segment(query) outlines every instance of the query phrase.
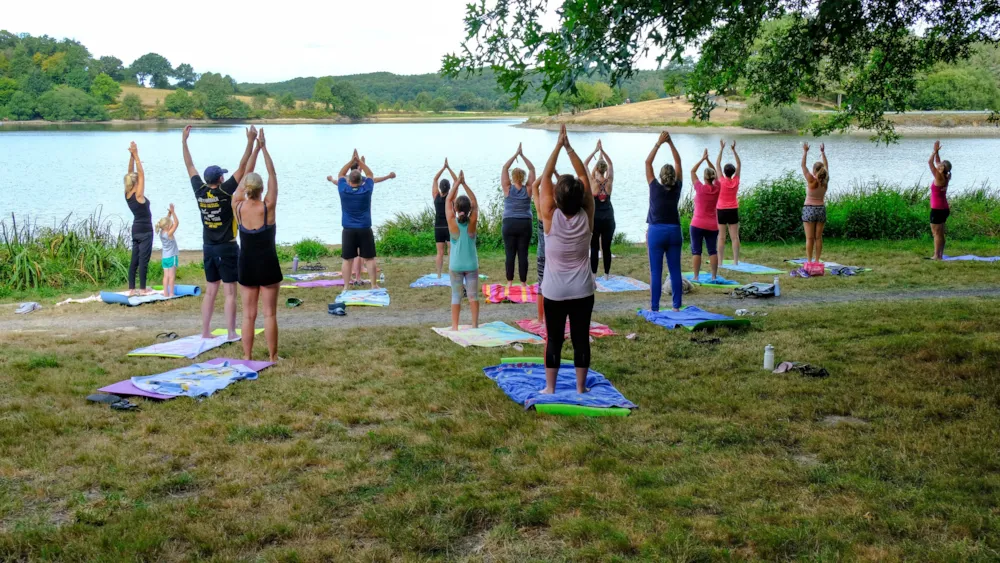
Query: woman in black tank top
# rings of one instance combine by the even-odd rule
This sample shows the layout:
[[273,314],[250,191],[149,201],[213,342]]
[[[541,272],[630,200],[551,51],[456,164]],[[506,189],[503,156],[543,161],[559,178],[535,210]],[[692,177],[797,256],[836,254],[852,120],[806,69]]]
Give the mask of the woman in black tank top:
[[132,244],[132,250],[128,276],[129,290],[129,295],[136,295],[136,278],[138,273],[139,281],[139,295],[147,295],[153,292],[146,289],[146,282],[148,267],[152,252],[153,238],[153,227],[149,200],[145,198],[144,187],[144,172],[136,144],[132,142],[129,147],[130,157],[128,168],[128,172],[124,178],[125,196],[128,206],[133,215],[133,220],[131,232]]
[[609,277],[612,258],[611,247],[616,227],[613,207],[610,200],[614,179],[613,164],[599,140],[594,151],[587,159],[585,165],[589,168],[590,161],[600,152],[600,157],[591,172],[591,188],[595,203],[594,228],[591,244],[591,269],[594,274],[598,273],[599,259],[599,254],[603,255],[604,271],[605,277]]
[[[251,360],[254,341],[254,333],[259,301],[263,301],[265,336],[271,362],[277,361],[278,328],[276,317],[279,287],[283,278],[275,246],[278,185],[274,166],[266,147],[264,131],[262,127],[258,133],[257,144],[252,153],[241,181],[231,201],[240,237],[240,252],[238,264],[238,279],[243,308],[242,338],[245,360]],[[269,177],[266,194],[262,198],[263,180],[261,176],[253,172],[259,152],[263,152]]]
[[[432,194],[435,210],[434,230],[436,247],[436,270],[438,278],[441,279],[444,262],[445,249],[450,247],[450,236],[445,209],[446,198],[451,188],[453,183],[457,181],[457,175],[452,171],[446,157],[443,167],[435,175],[432,185]],[[452,177],[452,182],[439,178],[447,170]]]

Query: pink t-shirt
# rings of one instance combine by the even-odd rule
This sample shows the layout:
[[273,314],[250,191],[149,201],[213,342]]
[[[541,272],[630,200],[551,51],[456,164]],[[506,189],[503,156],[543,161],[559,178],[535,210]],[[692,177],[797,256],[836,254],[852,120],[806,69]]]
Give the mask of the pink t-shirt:
[[720,187],[717,209],[734,209],[738,208],[738,202],[737,195],[739,188],[740,179],[738,175],[730,179],[724,176],[716,180]]
[[694,212],[691,223],[691,226],[702,229],[714,231],[718,229],[718,221],[716,212],[717,206],[720,196],[720,185],[718,180],[710,186],[699,181],[694,184]]
[[931,209],[936,209],[940,210],[949,209],[949,205],[947,199],[947,187],[943,188],[936,185],[936,183],[932,182],[931,187]]

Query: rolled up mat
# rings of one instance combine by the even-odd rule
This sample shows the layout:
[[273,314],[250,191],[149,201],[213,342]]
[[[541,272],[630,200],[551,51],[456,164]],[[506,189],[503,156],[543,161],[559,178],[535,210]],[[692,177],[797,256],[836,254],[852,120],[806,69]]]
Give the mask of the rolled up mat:
[[175,294],[177,297],[190,296],[201,296],[201,290],[200,286],[192,285],[175,285]]
[[534,408],[537,412],[545,414],[565,416],[609,416],[626,417],[631,414],[631,409],[616,407],[600,408],[576,405],[557,403],[551,403],[547,404],[536,404]]

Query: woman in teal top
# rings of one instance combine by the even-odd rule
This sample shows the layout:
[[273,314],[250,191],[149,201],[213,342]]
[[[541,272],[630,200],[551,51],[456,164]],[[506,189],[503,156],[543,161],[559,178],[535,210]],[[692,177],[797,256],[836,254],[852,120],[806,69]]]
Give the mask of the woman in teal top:
[[[458,330],[463,285],[469,300],[472,317],[472,327],[478,328],[479,305],[478,296],[478,257],[476,249],[476,240],[478,216],[478,207],[475,195],[465,181],[464,172],[460,171],[457,181],[448,194],[446,202],[446,216],[451,239],[451,249],[449,263],[452,297],[452,330]],[[467,195],[457,196],[459,188],[463,186]]]

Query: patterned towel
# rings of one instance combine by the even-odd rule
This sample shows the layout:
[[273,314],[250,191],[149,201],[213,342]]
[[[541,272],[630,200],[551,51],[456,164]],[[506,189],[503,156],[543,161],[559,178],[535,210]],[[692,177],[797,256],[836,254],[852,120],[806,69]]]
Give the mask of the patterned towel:
[[[544,322],[540,322],[535,319],[523,319],[515,322],[521,329],[541,337],[547,340],[546,328]],[[615,332],[606,325],[591,321],[589,330],[590,336],[596,338],[615,335]],[[565,329],[565,335],[566,339],[570,339],[570,327],[568,319]]]
[[431,328],[437,333],[464,347],[472,346],[485,347],[495,347],[504,346],[519,342],[530,344],[543,344],[543,339],[535,335],[520,331],[500,321],[480,325],[479,329],[474,329],[466,325],[461,325],[458,331],[453,331],[449,328]]
[[377,289],[348,290],[340,293],[334,302],[343,303],[348,306],[360,306],[387,307],[390,303],[390,298],[387,290],[383,288]]
[[450,273],[444,272],[439,279],[436,273],[428,274],[418,279],[414,282],[410,284],[410,288],[444,287],[450,287]]
[[[175,398],[177,395],[159,393],[143,390],[133,384],[131,378],[97,389],[102,392],[122,396],[138,396],[160,400],[167,400]],[[241,365],[246,367],[253,371],[258,372],[262,371],[274,365],[272,362],[243,360],[223,358],[217,358],[204,362],[204,364],[213,365]]]
[[711,274],[706,272],[699,272],[699,276],[698,280],[694,280],[693,276],[693,272],[685,272],[682,276],[697,285],[703,285],[713,287],[736,286],[743,285],[736,281],[727,279],[718,274],[715,280],[711,280]]
[[753,264],[746,262],[742,262],[738,265],[734,265],[731,260],[725,260],[723,264],[720,265],[721,268],[755,275],[770,275],[787,273],[784,271],[764,266]]
[[291,274],[285,275],[286,279],[302,282],[310,281],[322,278],[326,278],[341,277],[341,272],[332,272],[328,271],[326,272],[320,272],[300,274]]
[[[824,262],[823,265],[825,270],[835,275],[842,275],[840,274],[846,271],[853,272],[846,275],[853,275],[856,273],[869,272],[873,270],[870,268],[845,266],[835,262]],[[805,266],[806,260],[804,259],[792,259],[785,261],[800,266]]]
[[335,280],[325,280],[305,281],[293,283],[285,283],[281,285],[281,288],[291,289],[292,288],[308,288],[344,286],[344,280],[340,279]]
[[482,292],[488,302],[493,303],[537,303],[538,285],[534,284],[523,288],[520,284],[510,286],[509,293],[505,284],[484,284],[482,287]]
[[613,275],[608,277],[600,277],[596,278],[597,291],[601,292],[650,291],[650,285],[644,282],[629,277]]

